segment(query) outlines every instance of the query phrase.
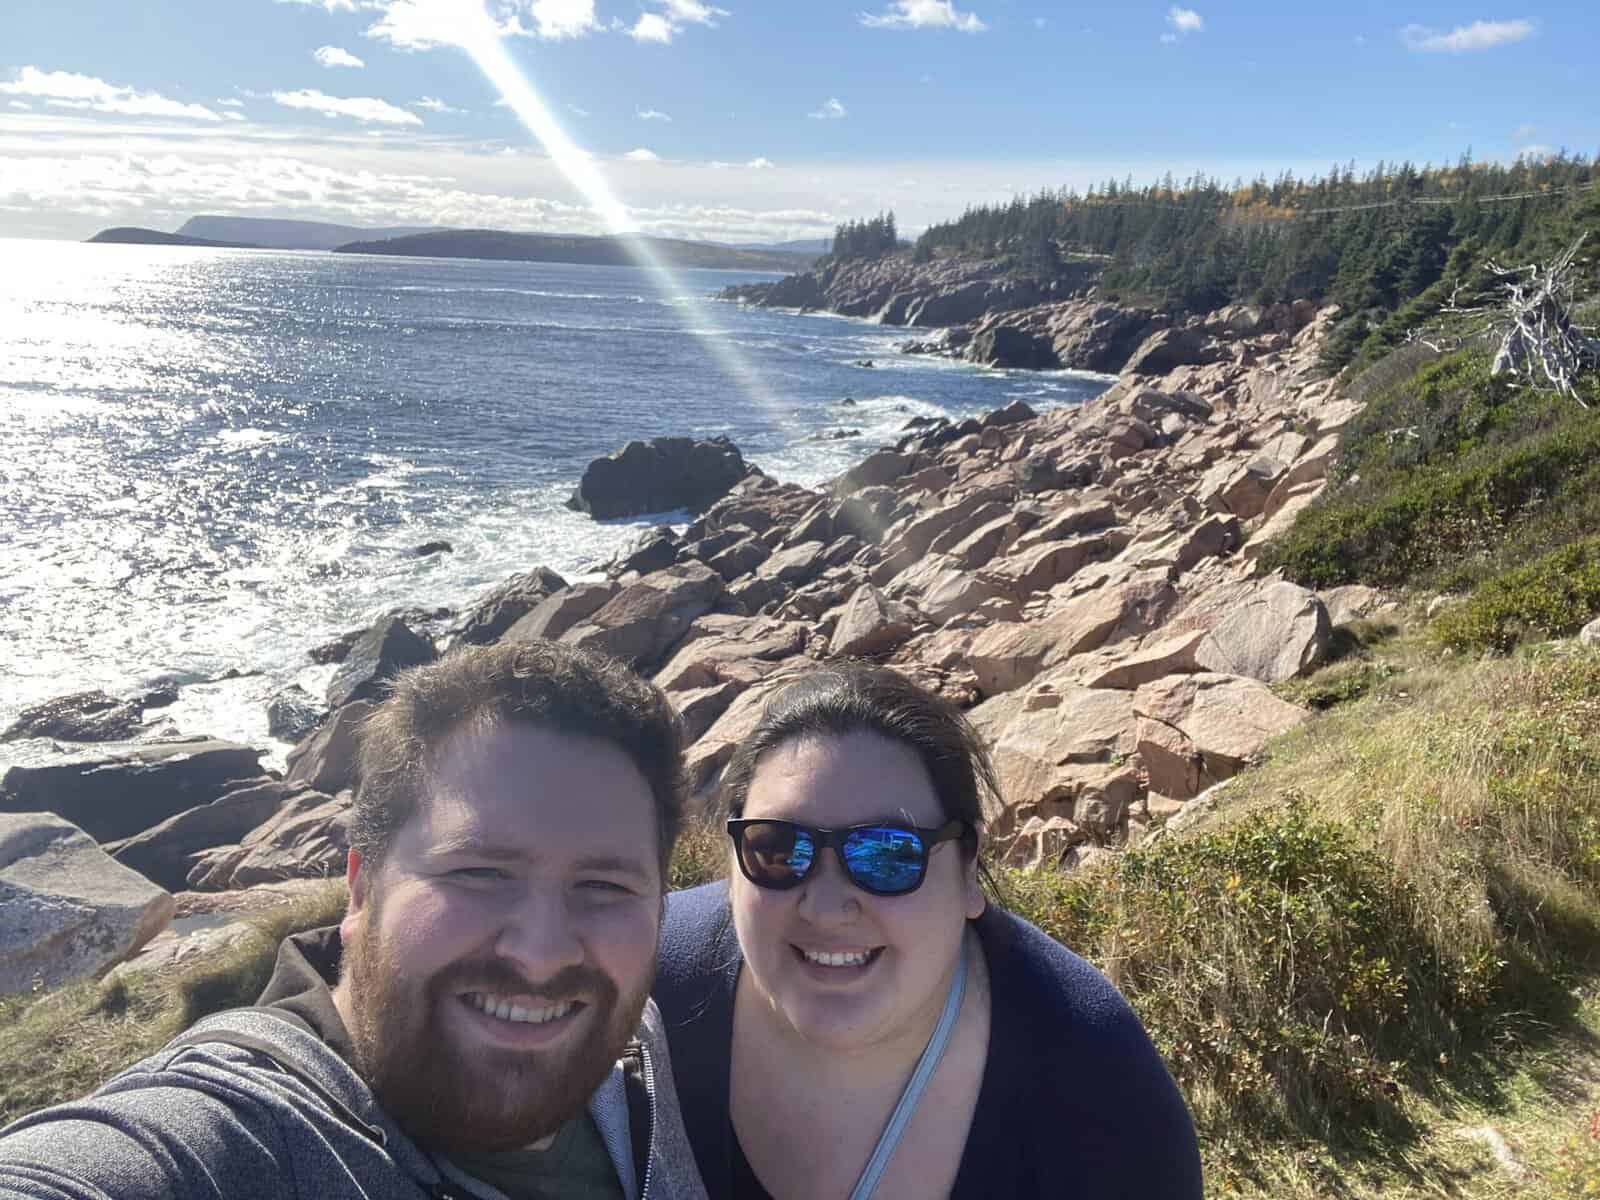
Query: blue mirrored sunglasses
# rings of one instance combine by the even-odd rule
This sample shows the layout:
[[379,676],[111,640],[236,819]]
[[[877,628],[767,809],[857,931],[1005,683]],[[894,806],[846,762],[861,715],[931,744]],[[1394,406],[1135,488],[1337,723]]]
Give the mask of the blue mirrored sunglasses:
[[758,887],[777,890],[792,888],[803,882],[814,869],[822,848],[833,847],[848,878],[857,886],[874,895],[897,896],[915,891],[923,882],[932,848],[938,843],[964,838],[970,826],[957,819],[935,828],[879,823],[857,825],[842,829],[819,828],[779,819],[732,819],[725,825],[735,847],[735,856],[745,878]]

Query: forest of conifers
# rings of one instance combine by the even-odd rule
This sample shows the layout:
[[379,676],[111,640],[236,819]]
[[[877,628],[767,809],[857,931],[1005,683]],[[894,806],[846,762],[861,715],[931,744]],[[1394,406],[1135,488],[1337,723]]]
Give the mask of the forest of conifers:
[[1346,167],[1307,182],[1288,175],[1229,186],[1202,177],[1141,187],[1112,182],[1083,194],[1066,190],[969,210],[958,220],[928,228],[917,241],[914,256],[924,261],[949,253],[997,256],[1029,275],[1049,277],[1067,255],[1092,254],[1108,257],[1100,289],[1108,299],[1202,312],[1236,301],[1264,303],[1301,298],[1339,303],[1347,315],[1329,356],[1346,362],[1360,351],[1376,352],[1443,305],[1459,282],[1470,291],[1491,281],[1485,265],[1492,258],[1507,266],[1548,260],[1588,230],[1587,253],[1600,252],[1600,167],[1587,157],[1562,155],[1505,164],[1462,161],[1450,168],[1380,165],[1362,177]]

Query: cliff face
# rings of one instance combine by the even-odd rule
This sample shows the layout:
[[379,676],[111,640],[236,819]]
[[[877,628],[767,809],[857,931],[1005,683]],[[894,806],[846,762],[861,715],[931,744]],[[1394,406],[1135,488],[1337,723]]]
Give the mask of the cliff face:
[[994,366],[1048,369],[1070,368],[1110,373],[1120,371],[1140,344],[1161,322],[1150,310],[1126,309],[1093,299],[1103,262],[1093,258],[1069,260],[1063,273],[1047,282],[1008,271],[994,260],[954,258],[920,264],[904,254],[868,260],[824,261],[812,270],[773,282],[726,288],[721,297],[761,306],[824,310],[889,325],[942,331],[935,337],[906,344],[906,352],[938,354]]
[[1096,295],[1102,261],[1089,258],[1069,260],[1065,272],[1047,283],[1012,273],[993,260],[953,258],[919,265],[903,254],[871,260],[824,261],[811,271],[772,282],[725,288],[721,298],[767,307],[820,309],[889,325],[936,330],[933,336],[903,344],[903,352],[938,355],[1001,368],[1070,369],[1112,374],[1126,371],[1157,376],[1180,367],[1202,366],[1234,356],[1220,345],[1260,337],[1274,350],[1281,350],[1316,310],[1308,301],[1268,306],[1233,305],[1209,314],[1188,316],[1110,303]]

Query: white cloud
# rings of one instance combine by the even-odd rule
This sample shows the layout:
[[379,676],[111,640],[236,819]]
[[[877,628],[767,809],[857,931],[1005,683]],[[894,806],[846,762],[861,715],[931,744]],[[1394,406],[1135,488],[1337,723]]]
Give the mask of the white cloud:
[[425,96],[420,100],[412,103],[410,107],[439,114],[462,114],[465,110],[454,107],[438,98]]
[[668,44],[672,41],[675,31],[666,18],[654,13],[646,13],[641,15],[637,23],[629,32],[629,36],[637,41]]
[[22,101],[16,100],[9,101],[9,108],[25,111],[32,111],[32,105]]
[[1442,31],[1415,24],[1405,26],[1400,32],[1401,41],[1412,51],[1430,53],[1462,53],[1482,50],[1522,41],[1534,35],[1537,26],[1531,19],[1518,19],[1506,21],[1476,21],[1449,31]]
[[237,122],[241,122],[247,119],[242,113],[230,110],[221,114],[225,120]]
[[646,148],[637,148],[628,152],[622,156],[627,161],[652,163],[660,161],[660,156]]
[[560,40],[580,37],[599,30],[600,26],[596,18],[594,0],[534,0],[530,10],[535,23],[536,36],[546,40]]
[[651,121],[672,122],[672,117],[668,114],[659,110],[651,109],[644,109],[637,112],[638,118],[644,120]]
[[215,102],[220,106],[230,108],[240,108],[244,107],[243,101],[236,98],[220,98]]
[[1181,37],[1194,33],[1203,32],[1205,27],[1203,18],[1197,11],[1174,5],[1170,7],[1166,19],[1170,29],[1161,35],[1160,40],[1166,44],[1173,44]]
[[1516,127],[1511,136],[1514,141],[1527,143],[1537,136],[1537,129],[1532,123],[1525,123]]
[[819,109],[807,114],[811,119],[842,119],[848,116],[847,110],[840,100],[830,96]]
[[1543,162],[1557,158],[1558,151],[1550,146],[1537,144],[1520,147],[1517,158],[1532,162]]
[[[460,44],[469,11],[459,0],[363,0],[363,7],[380,11],[379,19],[365,31],[365,35],[404,51],[420,51]],[[492,0],[482,11],[500,37],[520,36],[551,40],[577,38],[602,29],[595,15],[594,0]],[[523,21],[524,14],[532,20],[531,27]]]
[[291,92],[272,92],[272,99],[281,106],[315,112],[330,117],[349,117],[363,122],[398,125],[421,125],[423,121],[414,114],[378,98],[364,97],[334,97],[313,89],[303,89]]
[[[375,139],[348,123],[298,124],[154,121],[86,114],[8,111],[0,96],[0,228],[13,235],[82,238],[110,224],[174,228],[195,211],[377,225],[435,225],[576,233],[604,233],[605,225],[548,158],[532,150],[501,156],[499,142],[441,135],[429,129],[387,127],[387,136]],[[1012,193],[1067,186],[1082,189],[1111,177],[1152,181],[1169,168],[1179,178],[1197,171],[1242,179],[1286,169],[1305,176],[1327,169],[1322,159],[1036,160],[1019,161],[895,160],[869,163],[784,161],[777,169],[715,169],[708,161],[631,161],[609,157],[606,172],[641,228],[658,235],[756,243],[828,237],[839,222],[892,205],[903,230],[911,231]]]
[[891,0],[889,7],[880,15],[861,13],[858,20],[869,27],[914,29],[923,28],[950,28],[966,33],[980,33],[989,27],[974,13],[956,11],[952,0]]
[[320,65],[326,68],[364,68],[364,61],[341,48],[330,45],[324,45],[313,52],[313,58]]
[[717,26],[717,18],[730,15],[727,10],[714,7],[697,0],[650,0],[657,11],[645,11],[628,33],[635,41],[669,45],[686,26],[695,24],[711,27]]
[[759,170],[775,168],[776,164],[773,161],[765,157],[759,157],[749,160],[746,164],[747,168]]
[[205,106],[172,100],[153,92],[143,93],[131,88],[111,84],[97,78],[63,71],[42,71],[32,65],[19,69],[15,81],[0,84],[0,93],[38,98],[55,107],[68,107],[129,116],[172,117],[209,121],[221,121],[221,115]]

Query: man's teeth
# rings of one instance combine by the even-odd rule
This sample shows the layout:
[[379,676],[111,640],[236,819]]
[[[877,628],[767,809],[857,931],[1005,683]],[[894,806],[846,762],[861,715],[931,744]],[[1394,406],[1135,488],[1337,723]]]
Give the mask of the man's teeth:
[[871,956],[871,951],[827,953],[801,949],[801,953],[805,960],[814,964],[832,967],[858,966],[865,965]]
[[533,1008],[515,1004],[503,998],[481,993],[469,993],[464,997],[469,1004],[488,1015],[507,1021],[532,1024],[541,1024],[566,1016],[576,1005],[576,1001],[567,1001],[555,1005]]

